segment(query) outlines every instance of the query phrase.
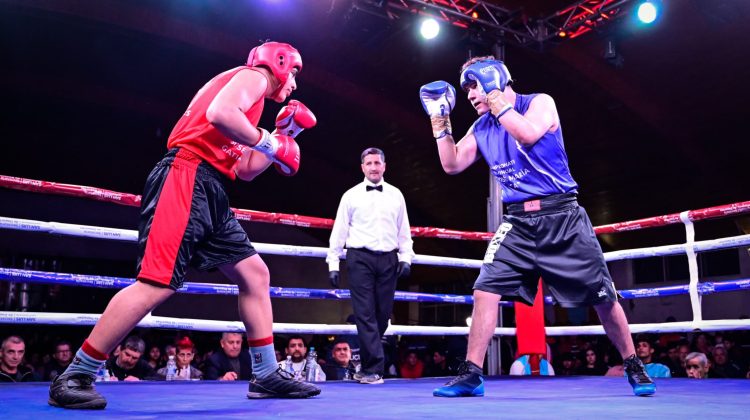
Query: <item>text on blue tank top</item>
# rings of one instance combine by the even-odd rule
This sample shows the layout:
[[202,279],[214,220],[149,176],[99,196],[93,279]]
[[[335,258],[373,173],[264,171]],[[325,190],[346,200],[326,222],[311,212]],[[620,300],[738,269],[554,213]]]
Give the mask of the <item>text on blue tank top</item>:
[[[521,146],[494,117],[491,113],[487,112],[474,122],[472,129],[479,150],[488,164],[492,173],[500,184],[504,203],[514,203],[561,193],[576,193],[578,187],[569,170],[567,157],[564,147],[561,126],[555,132],[548,132],[532,146],[528,147]],[[514,109],[521,114],[525,114],[536,94],[528,95],[517,94]]]

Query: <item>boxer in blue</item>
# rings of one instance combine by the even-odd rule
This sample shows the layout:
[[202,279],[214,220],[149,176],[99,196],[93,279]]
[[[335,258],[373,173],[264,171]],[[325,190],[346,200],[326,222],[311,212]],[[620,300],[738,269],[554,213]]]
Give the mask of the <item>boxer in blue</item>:
[[455,105],[456,91],[448,82],[438,81],[422,86],[420,96],[424,109],[430,117],[442,167],[449,174],[459,174],[483,156],[500,186],[506,210],[499,228],[490,242],[478,277],[474,285],[474,304],[466,360],[459,368],[458,375],[444,386],[434,390],[433,395],[443,397],[484,396],[482,367],[487,347],[496,325],[500,296],[532,305],[537,291],[538,277],[542,277],[555,301],[563,307],[594,306],[608,336],[622,355],[627,377],[636,395],[652,395],[655,391],[655,385],[636,356],[626,316],[617,300],[617,294],[588,216],[576,200],[578,187],[570,172],[559,119],[554,100],[547,94],[518,94],[511,88],[512,79],[505,65],[491,56],[472,58],[462,66],[460,84],[479,117],[460,141],[455,142],[449,116]]

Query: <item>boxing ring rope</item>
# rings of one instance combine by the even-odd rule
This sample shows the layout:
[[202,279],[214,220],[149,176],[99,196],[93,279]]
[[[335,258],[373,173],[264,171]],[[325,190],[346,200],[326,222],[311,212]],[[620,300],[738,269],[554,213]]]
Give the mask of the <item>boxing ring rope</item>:
[[[0,187],[18,190],[83,198],[136,207],[140,206],[141,196],[132,194],[116,192],[89,186],[82,186],[0,175]],[[269,223],[278,223],[302,227],[323,228],[332,228],[334,219],[328,219],[280,213],[271,213],[239,209],[234,209],[238,220]],[[658,216],[594,227],[595,234],[615,233],[664,226],[681,222],[680,212],[666,215]],[[736,203],[688,211],[687,216],[691,222],[697,221],[746,214],[750,214],[750,200]],[[493,232],[467,232],[440,228],[424,227],[412,227],[412,237],[429,237],[449,239],[484,240],[490,240],[494,234]]]
[[[608,225],[595,228],[596,233],[610,233],[634,230],[683,222],[686,228],[686,244],[680,244],[609,252],[604,254],[607,261],[684,254],[688,256],[690,283],[686,285],[619,291],[624,299],[689,294],[693,311],[693,321],[661,324],[632,324],[632,332],[673,332],[697,329],[709,331],[750,328],[750,320],[702,320],[700,297],[706,294],[750,289],[750,279],[716,282],[699,282],[697,266],[697,252],[750,245],[750,235],[746,235],[694,242],[693,221],[750,213],[750,201]],[[130,230],[0,217],[0,229],[42,232],[52,234],[133,242],[137,240],[137,232]],[[86,198],[133,206],[140,205],[140,196],[95,188],[12,177],[0,175],[0,186],[26,191],[50,193]],[[0,279],[9,281],[114,288],[121,288],[133,283],[133,279],[0,268]],[[56,314],[21,312],[0,312],[0,323],[23,323],[93,325],[99,317],[95,314]],[[148,327],[192,329],[206,331],[245,330],[240,322],[196,320],[149,316],[139,326]],[[291,225],[304,227],[331,228],[333,220],[304,216],[233,209],[240,220]],[[271,297],[283,298],[349,299],[349,290],[331,290],[288,288],[272,288]],[[328,248],[254,243],[258,252],[264,254],[325,258]],[[274,331],[293,333],[354,333],[356,327],[348,325],[291,324],[274,324]],[[419,335],[468,335],[468,327],[430,327],[391,325],[386,334]],[[493,234],[484,232],[464,232],[439,228],[417,228],[412,228],[412,236],[478,240],[490,239]],[[473,303],[472,296],[444,295],[397,291],[396,300],[419,302],[434,302],[468,304]],[[480,268],[482,261],[424,255],[417,255],[412,263],[465,268]],[[186,283],[179,293],[206,294],[237,294],[237,287],[232,285],[197,283]],[[547,327],[547,335],[588,334],[605,334],[601,326]],[[498,328],[495,335],[513,335],[515,328]],[[549,296],[544,301],[549,304],[553,303]],[[500,305],[513,305],[510,301]]]
[[[124,288],[134,283],[136,279],[93,275],[48,272],[0,267],[0,280],[40,284],[50,284],[102,288]],[[350,291],[345,289],[319,289],[270,287],[271,298],[294,298],[339,300],[350,299]],[[428,302],[462,304],[473,304],[473,297],[469,295],[435,294],[396,291],[395,300],[413,302]],[[663,297],[689,294],[689,285],[678,285],[665,287],[622,290],[617,291],[625,299],[634,299],[652,297]],[[208,283],[185,282],[177,293],[194,294],[238,295],[237,285]],[[741,279],[716,282],[701,282],[696,291],[701,295],[746,290],[750,290],[750,279]],[[544,297],[545,304],[555,304],[551,297]],[[512,302],[500,301],[501,306],[513,306]]]

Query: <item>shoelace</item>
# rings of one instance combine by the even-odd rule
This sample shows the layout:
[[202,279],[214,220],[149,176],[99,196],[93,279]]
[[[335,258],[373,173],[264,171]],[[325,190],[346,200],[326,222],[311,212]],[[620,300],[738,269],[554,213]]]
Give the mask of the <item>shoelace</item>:
[[459,382],[463,380],[469,375],[471,374],[469,367],[465,364],[461,364],[457,373],[457,376],[447,383],[446,382],[446,386],[452,386]]
[[637,379],[638,383],[644,383],[642,382],[651,383],[650,379],[646,376],[645,371],[643,366],[637,363],[629,363],[627,367],[628,373],[634,375]]
[[289,380],[294,380],[294,376],[289,372],[280,367],[278,368],[277,369],[277,373],[283,378]]

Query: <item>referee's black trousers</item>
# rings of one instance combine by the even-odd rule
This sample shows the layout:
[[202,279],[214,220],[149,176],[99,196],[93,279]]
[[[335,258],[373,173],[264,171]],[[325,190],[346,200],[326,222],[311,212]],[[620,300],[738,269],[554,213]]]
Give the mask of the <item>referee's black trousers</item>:
[[363,372],[384,375],[384,364],[385,358],[381,338],[388,326],[388,322],[392,313],[397,277],[398,259],[396,251],[384,253],[377,253],[364,249],[348,249],[346,260],[351,297],[360,346],[361,366]]

